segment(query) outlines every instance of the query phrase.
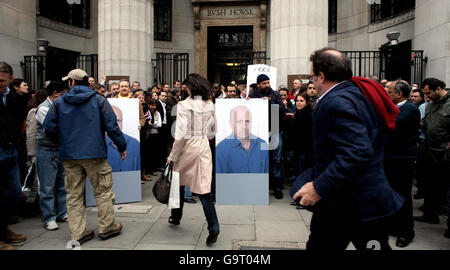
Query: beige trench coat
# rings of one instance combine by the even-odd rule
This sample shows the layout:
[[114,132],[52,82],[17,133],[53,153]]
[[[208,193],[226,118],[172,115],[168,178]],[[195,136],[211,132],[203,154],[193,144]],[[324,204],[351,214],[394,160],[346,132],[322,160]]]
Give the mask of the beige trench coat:
[[212,156],[208,140],[214,138],[215,127],[214,104],[210,101],[206,102],[200,98],[195,100],[189,97],[187,99],[178,103],[176,107],[177,113],[175,132],[175,139],[172,150],[168,159],[174,162],[174,170],[180,173],[180,185],[190,187],[191,192],[198,194],[206,194],[211,192],[212,170]]

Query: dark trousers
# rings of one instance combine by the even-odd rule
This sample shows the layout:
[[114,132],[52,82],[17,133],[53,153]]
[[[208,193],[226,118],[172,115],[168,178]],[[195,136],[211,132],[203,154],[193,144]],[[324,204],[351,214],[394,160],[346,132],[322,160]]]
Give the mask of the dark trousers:
[[274,191],[281,191],[283,188],[284,183],[284,179],[282,169],[282,150],[283,142],[281,138],[281,135],[278,134],[279,143],[276,149],[272,150],[269,151],[269,167],[270,169],[269,180]]
[[318,207],[313,214],[310,228],[311,232],[306,247],[307,250],[320,250],[324,249],[337,250],[345,250],[351,241],[357,250],[374,249],[391,250],[388,241],[387,225],[385,219],[379,219],[367,222],[362,222],[356,212],[348,210],[348,207],[343,206],[338,209],[334,209],[327,207]]
[[414,160],[410,159],[385,159],[384,165],[386,177],[391,187],[397,192],[405,198],[405,202],[401,209],[389,219],[389,230],[399,236],[414,236],[413,206],[411,193],[412,191],[414,168]]
[[0,148],[0,240],[3,240],[6,236],[6,230],[8,225],[8,221],[12,218],[13,212],[15,207],[19,201],[21,196],[21,189],[19,171],[18,159],[18,155],[16,149],[11,146]]
[[434,158],[431,158],[431,156],[427,156],[425,160],[427,169],[427,176],[424,182],[424,214],[427,218],[434,219],[439,218],[439,213],[442,209],[447,200],[447,192],[450,182],[450,174],[449,161],[445,162],[446,158],[445,155],[445,151],[441,153],[434,153]]
[[[219,230],[219,224],[216,212],[214,203],[210,192],[207,194],[203,194],[199,195],[202,205],[203,209],[208,225],[208,232],[214,232]],[[183,213],[184,201],[184,197],[185,187],[180,185],[180,208],[172,209],[171,212],[171,217],[177,220],[181,220]]]

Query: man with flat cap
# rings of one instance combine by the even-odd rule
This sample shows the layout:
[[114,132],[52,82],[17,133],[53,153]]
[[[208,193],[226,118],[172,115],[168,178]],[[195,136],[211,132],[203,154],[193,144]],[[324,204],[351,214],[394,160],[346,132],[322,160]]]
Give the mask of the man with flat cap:
[[[270,79],[266,74],[262,74],[257,77],[257,88],[253,90],[249,97],[252,98],[261,98],[269,100],[269,129],[271,133],[269,153],[269,181],[271,184],[274,191],[274,195],[276,199],[283,199],[283,194],[282,192],[284,183],[281,166],[282,142],[280,132],[280,123],[283,121],[285,113],[284,105],[280,94],[272,89],[270,83]],[[271,123],[271,113],[272,105],[279,109],[279,117],[277,123]]]
[[88,176],[93,187],[97,203],[99,216],[98,215],[99,238],[103,240],[119,235],[123,226],[119,223],[115,223],[115,217],[113,205],[115,199],[115,195],[112,190],[112,170],[107,160],[107,148],[105,140],[105,131],[117,147],[121,157],[125,160],[127,144],[117,123],[116,116],[107,99],[89,87],[88,76],[84,70],[76,69],[69,72],[68,76],[64,77],[62,81],[68,81],[70,91],[66,93],[60,98],[55,100],[50,108],[43,124],[46,131],[50,136],[56,137],[59,141],[59,157],[62,161],[65,171],[65,185],[67,193],[67,210],[69,227],[72,240],[77,241],[81,244],[93,238],[94,230],[86,230],[86,212],[84,204],[84,193],[86,176]]

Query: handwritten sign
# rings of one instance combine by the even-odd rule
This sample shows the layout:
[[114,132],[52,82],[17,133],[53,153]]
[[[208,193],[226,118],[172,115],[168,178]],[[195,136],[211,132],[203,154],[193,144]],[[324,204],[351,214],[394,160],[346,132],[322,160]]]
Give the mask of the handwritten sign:
[[[247,89],[249,89],[251,84],[256,83],[257,83],[257,77],[262,74],[263,74],[267,75],[270,79],[270,84],[273,89],[276,89],[277,85],[276,83],[277,75],[277,69],[274,67],[266,65],[260,64],[256,64],[258,65],[248,65],[247,78]],[[247,91],[247,96],[248,98],[249,91]]]

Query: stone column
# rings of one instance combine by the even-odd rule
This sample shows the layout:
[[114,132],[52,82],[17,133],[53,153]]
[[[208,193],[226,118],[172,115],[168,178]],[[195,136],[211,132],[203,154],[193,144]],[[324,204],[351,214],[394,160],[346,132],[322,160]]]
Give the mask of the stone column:
[[[313,51],[324,47],[328,45],[328,0],[271,0],[270,13],[270,51],[271,65],[277,68],[277,85],[287,85],[287,79],[288,75],[303,74],[309,74],[310,70],[310,66],[309,57]],[[279,86],[271,86],[275,89]]]
[[130,82],[138,80],[143,88],[150,86],[152,83],[152,66],[151,62],[153,47],[153,0],[99,0],[99,16],[98,20],[99,42],[98,48],[99,60],[99,74],[105,73],[108,76],[121,75],[130,76]]
[[450,85],[450,1],[446,0],[416,0],[415,21],[415,37],[413,43],[413,48],[417,50],[424,50],[424,54],[428,57],[428,61],[426,65],[426,77],[434,77],[443,81],[448,85]]

